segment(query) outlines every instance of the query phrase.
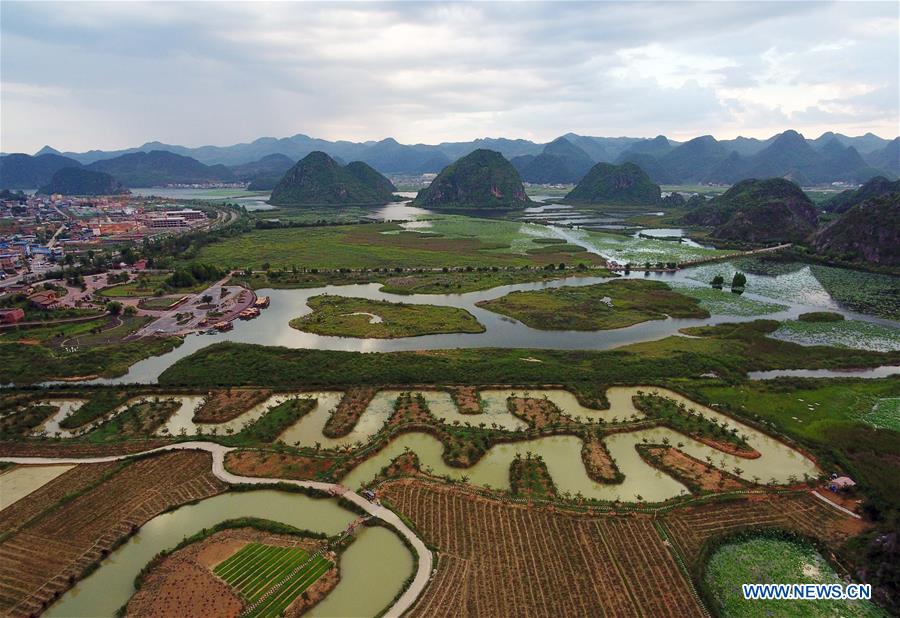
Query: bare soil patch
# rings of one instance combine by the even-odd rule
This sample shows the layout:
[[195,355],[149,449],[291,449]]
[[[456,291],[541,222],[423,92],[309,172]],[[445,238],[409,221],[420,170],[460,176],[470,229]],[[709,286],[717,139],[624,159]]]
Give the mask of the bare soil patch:
[[675,448],[667,446],[649,446],[645,448],[637,448],[642,457],[655,467],[660,468],[681,480],[690,488],[708,492],[720,492],[746,488],[748,484],[737,477],[716,467],[696,459]]
[[272,390],[262,389],[248,389],[235,388],[210,391],[207,395],[203,403],[195,412],[193,421],[200,423],[220,423],[230,421],[251,408],[266,401],[272,394]]
[[378,390],[374,388],[361,387],[348,389],[336,408],[325,424],[322,433],[327,437],[334,439],[342,437],[350,433]]
[[225,464],[226,469],[235,474],[256,477],[265,477],[286,478],[300,480],[307,480],[316,479],[318,474],[328,472],[334,467],[334,461],[330,459],[304,456],[290,454],[246,450],[227,453]]
[[482,413],[482,408],[480,398],[478,394],[478,390],[474,387],[456,387],[448,389],[452,398],[461,414],[478,414]]
[[603,441],[593,435],[590,439],[584,440],[581,454],[586,471],[589,477],[595,481],[603,483],[620,483],[624,478],[621,472],[617,467],[606,447]]

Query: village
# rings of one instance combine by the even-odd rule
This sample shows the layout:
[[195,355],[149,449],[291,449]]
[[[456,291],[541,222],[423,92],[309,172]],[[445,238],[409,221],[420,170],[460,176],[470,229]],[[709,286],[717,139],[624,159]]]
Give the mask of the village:
[[219,211],[212,209],[201,210],[182,206],[160,198],[135,196],[77,197],[58,195],[29,195],[6,192],[0,200],[0,289],[19,279],[35,282],[44,273],[75,262],[79,255],[89,252],[132,245],[155,237],[211,227],[220,217]]

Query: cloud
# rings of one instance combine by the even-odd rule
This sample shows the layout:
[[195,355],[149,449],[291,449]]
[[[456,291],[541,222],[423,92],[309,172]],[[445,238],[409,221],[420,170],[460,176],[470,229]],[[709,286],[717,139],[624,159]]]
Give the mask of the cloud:
[[392,136],[403,142],[459,141],[486,136],[526,137],[544,142],[566,132],[685,138],[708,133],[727,138],[740,134],[764,137],[789,127],[815,135],[838,123],[844,132],[869,130],[895,136],[898,123],[898,9],[893,3],[764,2],[440,3],[40,2],[0,2],[0,132],[3,151],[34,150],[48,142],[60,149],[117,148],[155,140],[188,145],[223,144],[302,132],[324,138],[362,140]]

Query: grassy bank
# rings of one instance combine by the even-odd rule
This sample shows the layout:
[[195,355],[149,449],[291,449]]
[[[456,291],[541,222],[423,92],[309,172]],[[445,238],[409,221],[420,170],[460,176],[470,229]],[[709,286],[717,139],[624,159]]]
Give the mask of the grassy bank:
[[467,310],[445,306],[408,304],[338,296],[322,295],[309,299],[308,303],[314,312],[290,321],[290,326],[303,331],[332,336],[370,338],[391,338],[448,333],[484,333],[484,328]]
[[680,318],[709,318],[709,313],[700,307],[696,299],[672,291],[668,285],[659,282],[629,279],[581,287],[565,287],[535,291],[515,292],[494,300],[479,302],[478,306],[512,317],[531,327],[546,330],[601,330],[621,328],[647,321],[664,319],[668,316]]
[[134,341],[98,346],[86,349],[80,348],[74,351],[55,350],[43,345],[25,345],[18,343],[0,343],[0,383],[32,384],[49,380],[90,376],[113,377],[124,374],[132,364],[149,357],[166,353],[181,344],[182,339],[174,337],[162,338],[152,337]]
[[697,376],[710,371],[738,382],[750,370],[794,368],[863,367],[900,362],[900,354],[845,350],[819,346],[808,347],[771,339],[765,336],[777,327],[777,322],[760,320],[754,322],[689,329],[698,339],[675,336],[607,351],[484,349],[381,353],[365,353],[296,349],[229,343],[215,344],[177,362],[160,376],[160,383],[170,385],[211,386],[223,384],[285,387],[310,384],[341,386],[400,384],[542,384],[553,383],[586,384],[645,383],[656,380]]

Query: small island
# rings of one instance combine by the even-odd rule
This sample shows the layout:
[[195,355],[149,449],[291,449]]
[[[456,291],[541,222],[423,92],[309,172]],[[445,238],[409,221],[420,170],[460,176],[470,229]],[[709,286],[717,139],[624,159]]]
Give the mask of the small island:
[[296,329],[321,335],[331,336],[386,339],[436,334],[461,333],[480,333],[486,330],[468,311],[458,308],[432,305],[399,303],[329,295],[321,295],[308,299],[308,305],[314,310],[310,314],[291,320],[289,325]]
[[678,318],[709,318],[709,313],[699,305],[699,301],[674,291],[666,284],[652,281],[624,279],[599,284],[577,287],[567,287],[525,292],[514,292],[497,299],[479,302],[478,306],[516,319],[530,327],[542,330],[605,330],[621,328],[647,321],[664,319],[668,316]]

